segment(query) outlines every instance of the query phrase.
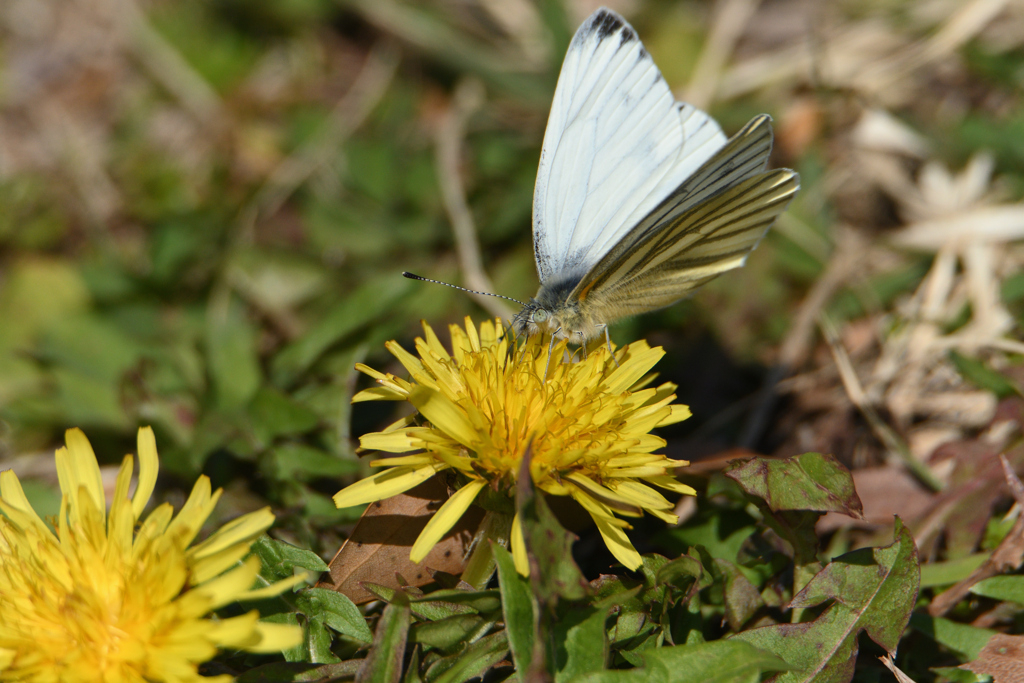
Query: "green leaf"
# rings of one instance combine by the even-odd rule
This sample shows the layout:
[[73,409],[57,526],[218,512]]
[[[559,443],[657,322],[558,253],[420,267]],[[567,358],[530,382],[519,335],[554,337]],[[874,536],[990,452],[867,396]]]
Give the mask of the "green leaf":
[[486,623],[483,617],[473,614],[462,614],[453,616],[437,621],[430,621],[418,623],[412,626],[410,632],[410,641],[448,653],[458,645],[463,644]]
[[232,409],[242,406],[250,400],[259,388],[262,378],[256,346],[256,332],[237,302],[229,301],[222,305],[212,304],[207,312],[206,329],[206,356],[218,407],[222,409]]
[[408,600],[404,593],[396,592],[391,601],[385,608],[377,625],[372,646],[358,678],[363,683],[398,683],[401,679],[407,640],[411,617]]
[[333,639],[324,622],[317,618],[309,618],[306,623],[304,631],[304,660],[315,663],[325,663],[338,662],[339,658],[331,651]]
[[712,584],[712,577],[706,570],[699,558],[699,552],[694,552],[691,548],[688,553],[666,563],[657,570],[656,577],[658,584],[670,585],[678,589],[686,589],[689,595]]
[[344,459],[325,452],[317,448],[297,443],[287,443],[272,447],[270,452],[273,469],[273,476],[283,480],[308,480],[318,478],[333,478],[356,474],[360,471],[360,465],[357,461]]
[[[529,474],[519,477],[517,493],[517,507],[523,529],[527,552],[535,563],[531,565],[531,584],[539,603],[555,602],[559,599],[580,600],[586,597],[588,585],[582,573],[572,558],[572,547],[575,537],[560,525],[541,495],[536,494]],[[523,459],[523,467],[527,473],[529,457]]]
[[991,577],[983,580],[971,587],[971,592],[977,595],[1002,601],[1006,601],[1024,604],[1024,576],[1016,575],[1008,575]]
[[[685,552],[688,547],[699,545],[704,546],[713,557],[720,557],[733,562],[737,561],[741,549],[756,529],[752,519],[746,511],[708,506],[712,509],[704,510],[699,509],[696,517],[679,527],[667,530],[658,534],[658,540],[667,545],[667,549],[677,554]],[[729,481],[731,488],[737,488],[737,485]]]
[[604,669],[608,658],[608,645],[605,625],[610,605],[604,602],[596,606],[562,603],[561,615],[553,625],[551,642],[556,644],[549,656],[555,671],[555,682],[568,681],[580,675]]
[[447,605],[459,609],[462,614],[467,608],[482,614],[496,612],[501,609],[501,599],[499,590],[484,590],[476,591],[456,589],[443,589],[434,591],[428,594],[412,598],[412,603],[418,607],[424,607],[428,605]]
[[572,679],[572,683],[757,683],[762,672],[784,672],[790,668],[785,661],[775,655],[738,640],[718,640],[690,645],[682,645],[648,650],[642,653],[643,663],[642,668],[626,671],[607,671],[585,674]]
[[784,657],[796,669],[778,676],[777,683],[794,683],[800,681],[848,681],[853,673],[858,647],[857,639],[861,630],[887,651],[895,650],[918,596],[919,576],[916,547],[913,539],[897,518],[893,544],[883,548],[858,550],[835,559],[816,575],[792,601],[793,607],[811,607],[832,599],[833,603],[812,622],[771,625],[742,632],[732,637]]
[[781,460],[757,458],[731,463],[723,472],[725,476],[737,482],[747,495],[752,497],[764,516],[764,522],[793,548],[794,572],[794,593],[798,592],[820,568],[817,556],[818,539],[814,527],[821,512],[838,512],[857,518],[862,518],[862,508],[849,471],[831,456],[814,453],[809,453]]
[[329,568],[323,559],[310,550],[300,548],[264,535],[258,538],[252,545],[252,552],[260,558],[262,565],[262,574],[270,580],[275,581],[293,576],[293,568],[297,567],[317,572],[327,572]]
[[942,683],[948,682],[955,683],[992,683],[992,677],[987,675],[979,674],[963,669],[956,667],[931,667],[930,671],[934,673]]
[[516,670],[522,672],[528,671],[533,657],[537,634],[537,606],[528,579],[522,576],[516,571],[511,554],[503,548],[494,543],[493,551],[496,562],[504,619],[510,647]]
[[[292,626],[305,627],[299,622],[298,613],[289,611],[290,612],[280,612],[262,617],[260,621],[276,624],[286,624]],[[308,660],[304,642],[288,650],[283,651],[282,655],[286,662],[304,662],[308,663]]]
[[990,391],[1000,398],[1004,398],[1015,395],[1021,395],[1021,390],[1008,378],[979,359],[969,357],[952,350],[949,355],[952,362],[962,377],[969,382],[979,388]]
[[336,306],[326,313],[314,327],[279,353],[272,362],[272,378],[278,386],[288,385],[304,372],[327,350],[353,332],[376,318],[386,316],[396,302],[408,293],[411,282],[396,272],[372,280],[342,299]]
[[312,587],[302,591],[295,602],[302,612],[321,621],[328,626],[341,634],[358,641],[368,643],[372,641],[373,635],[357,606],[347,597],[337,592],[328,589]]
[[50,362],[87,377],[116,385],[125,373],[143,357],[145,349],[109,319],[92,314],[84,314],[65,318],[53,322],[42,336],[37,352]]
[[909,623],[910,627],[934,640],[938,643],[958,653],[963,661],[970,661],[976,659],[991,637],[998,632],[959,623],[939,617],[931,617],[924,613],[915,613],[911,618]]
[[235,683],[317,683],[352,678],[358,671],[364,660],[360,659],[350,659],[345,661],[326,664],[317,664],[305,662],[275,662],[255,667],[244,672],[235,679]]
[[270,443],[275,437],[304,433],[314,428],[319,422],[318,415],[279,390],[264,386],[254,396],[248,408],[253,431],[263,443]]
[[427,673],[426,679],[435,683],[459,683],[483,676],[491,667],[504,659],[508,651],[508,643],[505,631],[500,631],[474,642],[462,651],[436,662]]
[[966,578],[989,558],[992,553],[978,553],[948,561],[927,563],[921,566],[921,589],[954,584]]
[[848,469],[831,456],[817,453],[807,453],[781,460],[758,457],[732,463],[724,469],[725,475],[734,480],[750,495],[764,500],[772,511],[795,510],[806,510],[820,512],[837,512],[856,518],[863,518],[863,509]]
[[[466,590],[438,590],[422,596],[418,596],[410,600],[410,606],[413,614],[422,619],[434,621],[461,614],[484,614],[495,612],[501,608],[500,594],[497,590],[479,591],[467,591]],[[385,601],[390,602],[399,591],[391,588],[370,582],[362,582],[363,588]]]
[[722,587],[726,621],[734,631],[739,631],[745,623],[757,613],[765,604],[758,590],[734,564],[721,558],[715,558],[714,563],[724,579]]
[[612,644],[617,646],[649,632],[658,627],[658,620],[652,617],[653,613],[661,607],[667,593],[667,588],[656,585],[653,576],[656,570],[651,571],[649,576],[645,570],[649,556],[644,556],[645,568],[641,570],[644,574],[644,581],[640,582],[630,577],[608,576],[599,577],[592,585],[599,600],[613,598],[619,606],[614,625],[610,628],[608,636]]

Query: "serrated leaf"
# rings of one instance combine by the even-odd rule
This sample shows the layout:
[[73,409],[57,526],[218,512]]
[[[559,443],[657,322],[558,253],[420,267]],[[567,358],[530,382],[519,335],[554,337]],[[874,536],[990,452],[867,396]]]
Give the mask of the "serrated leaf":
[[339,593],[321,588],[309,588],[302,591],[299,595],[296,602],[300,610],[311,617],[315,617],[334,630],[357,641],[368,643],[372,641],[373,636],[362,614],[352,601]]
[[[481,612],[493,612],[500,608],[500,597],[498,591],[449,591],[439,590],[410,600],[410,607],[414,615],[421,619],[436,621],[462,614],[477,614]],[[389,602],[402,591],[369,582],[363,582],[363,587],[378,599]],[[483,605],[483,611],[476,608]]]
[[317,572],[327,571],[327,564],[315,553],[309,550],[297,547],[264,535],[258,538],[252,545],[252,552],[260,558],[262,564],[264,576],[273,580],[291,577],[294,573],[293,568],[297,567]]
[[608,646],[605,625],[610,605],[600,602],[598,606],[580,605],[570,605],[563,603],[563,613],[555,622],[552,629],[552,641],[558,644],[549,655],[549,660],[553,663],[556,682],[568,681],[586,673],[604,669],[608,656]]
[[853,480],[848,469],[831,456],[817,453],[806,453],[798,456],[780,460],[759,457],[732,463],[724,469],[724,474],[738,483],[746,493],[764,500],[772,511],[805,510],[819,512],[837,512],[859,519],[863,517],[862,503],[856,493]]
[[812,607],[829,600],[835,601],[812,622],[772,625],[742,632],[732,637],[784,657],[795,669],[778,676],[777,683],[849,681],[852,676],[858,650],[857,637],[862,630],[887,651],[895,650],[915,604],[919,588],[919,573],[916,547],[913,539],[897,518],[894,534],[895,540],[890,546],[852,552],[835,559],[816,575],[792,601],[793,607]]
[[732,463],[724,471],[725,476],[737,482],[747,495],[751,497],[764,515],[764,522],[792,547],[794,567],[793,592],[798,592],[820,569],[817,553],[818,540],[814,525],[823,512],[838,512],[862,519],[862,506],[854,488],[853,480],[848,470],[831,456],[814,453],[808,453],[782,460],[759,457]]
[[327,663],[338,662],[339,658],[331,651],[333,639],[324,622],[317,618],[309,618],[306,623],[303,643],[305,660],[314,663]]
[[541,604],[553,603],[560,599],[581,600],[586,596],[588,585],[582,573],[572,558],[572,545],[576,537],[560,525],[542,496],[535,492],[529,472],[529,449],[521,467],[523,475],[519,477],[516,500],[517,509],[522,525],[526,548],[531,561],[530,578],[534,593]]
[[646,579],[642,582],[630,577],[602,576],[590,584],[598,600],[613,599],[620,606],[614,624],[607,633],[611,644],[616,645],[650,631],[657,627],[657,621],[651,618],[651,614],[655,609],[659,609],[667,592],[667,588],[653,584],[658,564],[648,572],[646,568],[649,558],[656,557],[664,562],[665,558],[644,555],[645,567],[640,568]]
[[725,618],[730,627],[735,631],[739,631],[745,623],[765,605],[759,591],[733,563],[723,559],[715,558],[714,562],[723,577],[723,603],[725,610]]
[[685,588],[686,592],[685,601],[697,591],[711,585],[713,581],[712,577],[705,568],[701,560],[699,550],[692,548],[685,554],[666,563],[657,571],[656,580],[659,585],[666,585],[681,590]]

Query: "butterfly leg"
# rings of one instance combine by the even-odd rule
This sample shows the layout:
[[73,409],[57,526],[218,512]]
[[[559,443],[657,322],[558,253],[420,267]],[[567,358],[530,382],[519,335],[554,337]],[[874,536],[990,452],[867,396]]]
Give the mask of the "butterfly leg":
[[580,336],[580,347],[582,351],[583,360],[587,360],[587,351],[586,340],[582,331],[576,333]]
[[604,333],[606,341],[606,345],[610,356],[616,364],[616,367],[619,367],[619,363],[617,359],[612,350],[609,332],[607,324],[603,325],[604,329]]
[[561,330],[560,326],[551,336],[549,344],[548,356],[542,381],[546,384],[546,380],[550,364],[553,351],[553,346],[557,337],[557,335]]

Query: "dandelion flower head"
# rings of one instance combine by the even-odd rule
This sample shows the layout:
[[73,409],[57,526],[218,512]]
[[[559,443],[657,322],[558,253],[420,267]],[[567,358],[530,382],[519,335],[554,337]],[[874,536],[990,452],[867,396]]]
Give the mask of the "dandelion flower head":
[[252,542],[274,522],[269,508],[247,514],[220,528],[199,544],[192,543],[220,497],[220,490],[212,493],[209,479],[201,476],[177,517],[169,504],[159,505],[138,525],[157,481],[158,459],[154,435],[149,427],[138,430],[139,475],[135,494],[128,497],[134,462],[130,455],[123,459],[108,513],[99,466],[89,441],[78,428],[66,431],[66,446],[56,452],[57,471],[63,495],[55,533],[32,508],[16,475],[10,470],[0,473],[0,679],[43,683],[230,680],[230,675],[211,680],[198,675],[197,666],[213,657],[219,647],[273,653],[299,644],[302,635],[298,627],[260,622],[257,611],[219,620],[209,612],[235,600],[276,595],[298,582],[289,580],[254,589],[261,564],[257,557],[247,557]]
[[[387,468],[346,488],[335,496],[336,505],[344,507],[380,500],[404,492],[443,470],[454,470],[464,482],[430,520],[411,549],[411,559],[419,563],[458,520],[484,488],[512,497],[525,450],[531,447],[530,475],[536,488],[550,495],[572,497],[591,515],[613,556],[632,570],[643,562],[624,531],[631,526],[619,516],[638,517],[645,512],[674,523],[673,504],[651,486],[691,495],[696,492],[673,477],[675,469],[688,463],[655,453],[666,441],[648,432],[654,428],[682,421],[691,415],[686,405],[673,404],[676,386],[670,383],[648,388],[648,373],[665,352],[640,341],[616,350],[614,359],[604,346],[594,348],[579,362],[559,362],[567,352],[565,342],[556,343],[550,356],[548,342],[536,334],[517,347],[495,322],[485,321],[478,330],[467,317],[465,327],[451,326],[452,352],[448,352],[430,327],[424,322],[424,338],[416,338],[416,356],[393,341],[386,346],[411,375],[409,381],[359,364],[356,368],[376,379],[378,385],[357,394],[353,401],[404,400],[416,407],[419,413],[359,439],[364,449],[404,454],[370,463]],[[511,545],[518,569],[525,572],[527,564],[518,517],[512,523]]]

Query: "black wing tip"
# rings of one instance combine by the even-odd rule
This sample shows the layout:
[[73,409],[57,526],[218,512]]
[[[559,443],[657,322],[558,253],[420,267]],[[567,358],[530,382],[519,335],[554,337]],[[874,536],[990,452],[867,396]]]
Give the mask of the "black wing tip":
[[591,15],[581,28],[581,33],[585,34],[596,33],[599,40],[604,40],[621,31],[620,40],[620,46],[639,40],[636,32],[624,18],[616,12],[605,7],[601,7]]

